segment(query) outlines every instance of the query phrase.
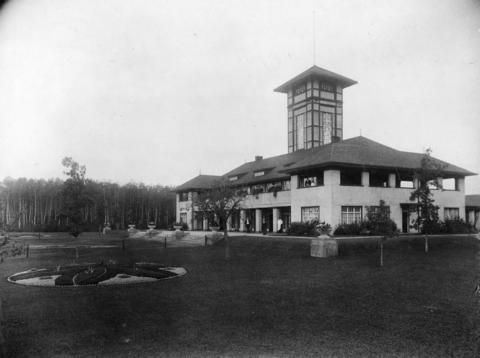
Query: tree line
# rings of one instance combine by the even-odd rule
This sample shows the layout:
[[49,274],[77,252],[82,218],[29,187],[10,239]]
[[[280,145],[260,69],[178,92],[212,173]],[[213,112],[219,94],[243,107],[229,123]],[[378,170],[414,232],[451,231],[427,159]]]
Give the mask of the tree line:
[[[86,199],[79,212],[85,231],[99,231],[107,222],[112,229],[123,230],[127,228],[129,224],[135,224],[137,228],[145,229],[149,223],[154,222],[157,228],[167,228],[172,225],[175,220],[175,194],[171,187],[158,185],[152,186],[134,183],[123,185],[107,182],[102,182],[86,179],[84,183],[83,193]],[[21,178],[17,179],[5,178],[0,184],[0,222],[4,227],[0,229],[11,231],[68,231],[73,217],[65,213],[66,202],[69,198],[65,194],[65,182],[59,179],[31,179]]]

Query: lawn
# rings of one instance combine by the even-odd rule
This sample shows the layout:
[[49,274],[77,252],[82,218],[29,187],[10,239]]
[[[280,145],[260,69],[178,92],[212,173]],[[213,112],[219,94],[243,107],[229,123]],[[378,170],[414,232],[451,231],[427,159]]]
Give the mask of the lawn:
[[[225,262],[223,245],[164,249],[162,243],[143,240],[126,240],[126,251],[121,250],[121,237],[114,234],[102,239],[85,233],[79,244],[112,244],[119,248],[82,248],[78,262],[114,260],[118,262],[153,261],[186,268],[188,272],[185,276],[155,283],[106,287],[81,287],[59,288],[26,287],[7,283],[5,279],[10,274],[34,267],[43,267],[73,262],[76,253],[72,249],[32,250],[30,258],[21,257],[9,259],[0,266],[3,278],[0,287],[4,302],[5,320],[4,327],[9,355],[15,357],[152,357],[218,356],[239,357],[251,356],[282,357],[478,357],[480,330],[480,297],[473,292],[480,280],[480,262],[479,241],[472,237],[438,237],[430,239],[430,253],[424,254],[422,240],[407,238],[387,242],[385,248],[385,267],[379,268],[376,240],[341,240],[338,258],[319,259],[309,257],[309,240],[272,237],[231,237],[231,261]],[[65,236],[53,236],[49,239],[29,239],[31,243],[76,243]]]

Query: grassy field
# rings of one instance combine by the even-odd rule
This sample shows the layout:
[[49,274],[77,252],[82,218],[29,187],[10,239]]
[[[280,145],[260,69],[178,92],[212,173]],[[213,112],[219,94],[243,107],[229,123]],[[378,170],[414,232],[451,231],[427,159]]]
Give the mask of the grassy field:
[[4,302],[5,320],[4,327],[9,355],[13,357],[160,357],[211,356],[242,357],[247,356],[286,357],[476,357],[480,351],[480,296],[474,294],[474,289],[480,282],[480,241],[466,237],[439,237],[431,239],[429,254],[423,253],[423,240],[405,238],[387,242],[385,252],[385,267],[378,267],[378,248],[375,240],[350,240],[340,242],[338,258],[319,259],[309,257],[309,240],[265,237],[236,237],[231,239],[232,259],[227,263],[223,258],[223,246],[164,249],[161,242],[126,240],[127,251],[121,251],[121,238],[114,234],[102,239],[86,234],[78,242],[65,236],[54,236],[44,239],[27,239],[31,244],[113,244],[120,248],[81,249],[79,262],[110,260],[127,263],[138,261],[154,261],[187,268],[188,274],[182,277],[157,283],[107,287],[55,288],[24,287],[7,283],[5,279],[8,275],[33,267],[42,267],[72,262],[76,256],[73,249],[32,250],[30,258],[21,257],[9,259],[0,266],[3,278],[0,288]]

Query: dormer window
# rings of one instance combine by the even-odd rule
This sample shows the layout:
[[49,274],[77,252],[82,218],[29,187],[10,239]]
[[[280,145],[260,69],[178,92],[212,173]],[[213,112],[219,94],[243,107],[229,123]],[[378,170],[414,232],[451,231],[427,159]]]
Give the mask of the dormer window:
[[229,177],[229,181],[234,181],[238,180],[238,176],[231,176],[233,177]]
[[265,175],[265,171],[256,171],[258,172],[254,172],[254,177],[259,177]]

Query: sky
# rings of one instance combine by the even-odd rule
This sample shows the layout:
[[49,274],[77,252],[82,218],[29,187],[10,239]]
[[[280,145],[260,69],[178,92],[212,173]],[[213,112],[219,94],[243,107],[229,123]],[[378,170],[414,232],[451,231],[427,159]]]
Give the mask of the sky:
[[[269,157],[287,152],[287,124],[286,95],[272,90],[314,64],[358,81],[344,91],[344,139],[360,135],[400,150],[419,152],[431,147],[433,156],[480,174],[480,0],[395,0],[333,1],[269,0],[242,1],[74,0],[12,0],[0,9],[0,180],[6,177],[48,178],[63,177],[62,158],[68,156],[87,167],[87,178],[118,183],[141,182],[150,185],[179,185],[199,174],[221,175],[258,155]],[[480,193],[480,176],[466,179],[466,193]]]

